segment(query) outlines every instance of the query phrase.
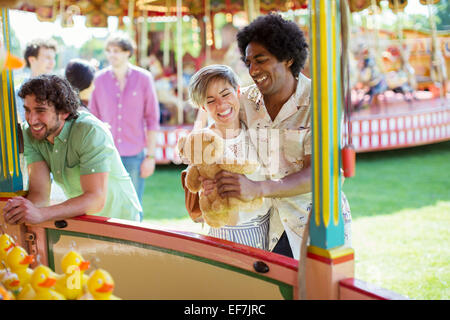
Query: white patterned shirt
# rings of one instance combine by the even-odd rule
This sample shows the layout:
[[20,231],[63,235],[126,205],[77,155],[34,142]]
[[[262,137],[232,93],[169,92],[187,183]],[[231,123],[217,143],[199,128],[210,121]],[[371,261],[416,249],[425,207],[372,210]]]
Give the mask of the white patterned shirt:
[[[311,81],[300,72],[296,91],[282,107],[275,119],[272,120],[264,104],[263,96],[255,84],[242,89],[240,117],[248,127],[250,138],[257,150],[259,163],[267,170],[261,170],[262,176],[260,180],[278,180],[298,171],[302,170],[304,158],[312,153],[311,119],[311,110],[310,95]],[[300,247],[306,224],[312,208],[312,192],[291,197],[271,198],[273,208],[270,220],[269,235],[269,250],[273,249],[285,230],[295,259],[299,260]],[[344,213],[344,221],[351,219],[348,211],[347,220]]]

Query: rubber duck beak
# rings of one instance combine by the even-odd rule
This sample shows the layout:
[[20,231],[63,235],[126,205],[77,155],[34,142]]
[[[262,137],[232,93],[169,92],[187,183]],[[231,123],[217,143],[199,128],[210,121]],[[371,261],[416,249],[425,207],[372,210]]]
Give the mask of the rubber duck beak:
[[28,255],[19,263],[25,265],[30,264],[34,262],[34,255]]
[[8,247],[4,249],[5,252],[9,251],[11,249],[15,246],[14,243],[11,243]]
[[110,284],[104,283],[100,288],[96,290],[96,292],[103,293],[105,293],[112,292],[114,288],[114,284]]
[[49,277],[45,279],[45,281],[39,284],[40,287],[49,288],[55,285],[56,283],[56,279],[54,278]]
[[20,285],[20,280],[12,280],[14,281],[10,282],[10,287],[15,287]]
[[83,261],[79,266],[80,270],[83,271],[87,270],[89,268],[90,264],[90,262],[88,261]]
[[7,69],[11,70],[14,69],[19,69],[23,67],[24,65],[24,61],[16,56],[15,56],[8,52],[7,51],[6,56],[4,68]]

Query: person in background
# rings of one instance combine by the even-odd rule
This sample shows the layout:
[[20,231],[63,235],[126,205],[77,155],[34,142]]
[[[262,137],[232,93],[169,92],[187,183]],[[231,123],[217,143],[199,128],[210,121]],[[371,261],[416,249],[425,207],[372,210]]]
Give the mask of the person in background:
[[71,59],[65,69],[65,76],[73,88],[77,90],[82,105],[86,110],[94,88],[94,83],[95,69],[88,61],[80,59]]
[[[57,44],[55,40],[51,39],[35,39],[30,42],[27,45],[24,52],[24,58],[26,65],[30,70],[30,78],[36,77],[43,74],[48,74],[52,73],[56,63],[55,59],[57,51]],[[18,96],[18,90],[16,90],[16,104],[19,118],[19,122],[25,122],[25,112],[22,100]]]
[[[27,197],[15,197],[9,200],[3,209],[4,220],[11,225],[24,223],[37,224],[47,221],[59,220],[85,214],[96,214],[107,217],[138,221],[142,210],[130,178],[121,161],[110,132],[103,123],[90,113],[79,110],[80,104],[79,98],[67,80],[55,75],[42,75],[26,81],[20,89],[19,96],[23,99],[26,112],[26,121],[23,125],[24,153],[28,164],[29,184]],[[54,180],[64,191],[67,200],[57,204],[50,204],[51,172]]]
[[31,77],[36,77],[43,74],[48,74],[52,73],[56,63],[57,44],[55,40],[51,39],[37,39],[30,42],[26,47],[24,54],[24,58],[26,62],[27,67],[31,69]]
[[133,65],[129,61],[134,52],[135,45],[127,35],[119,33],[110,36],[106,42],[106,56],[110,66],[100,71],[94,81],[95,88],[88,106],[92,114],[110,125],[115,144],[120,154],[123,163],[130,175],[137,192],[141,205],[145,184],[145,179],[152,175],[155,169],[155,149],[157,133],[160,128],[160,108],[152,74],[148,71]]

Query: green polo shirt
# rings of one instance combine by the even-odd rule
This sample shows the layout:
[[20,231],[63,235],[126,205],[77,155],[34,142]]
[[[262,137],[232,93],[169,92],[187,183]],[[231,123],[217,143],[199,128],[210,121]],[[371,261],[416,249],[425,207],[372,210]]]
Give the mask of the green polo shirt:
[[136,221],[142,209],[130,177],[123,165],[109,129],[99,120],[88,112],[80,111],[77,119],[66,121],[62,130],[52,144],[46,140],[39,141],[33,138],[26,122],[24,126],[24,154],[28,164],[44,160],[52,173],[54,181],[61,187],[68,198],[73,198],[79,196],[83,193],[80,182],[80,176],[95,173],[108,172],[108,187],[106,203],[102,211],[96,214],[103,216]]

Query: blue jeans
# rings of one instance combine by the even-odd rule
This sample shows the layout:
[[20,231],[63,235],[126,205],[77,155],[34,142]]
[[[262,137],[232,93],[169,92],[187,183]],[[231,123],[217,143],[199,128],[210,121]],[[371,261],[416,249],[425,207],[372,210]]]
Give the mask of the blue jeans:
[[[144,151],[141,151],[140,153],[134,156],[121,156],[122,163],[129,174],[138,196],[139,201],[142,207],[142,199],[144,191],[145,185],[145,179],[140,177],[140,167],[145,157]],[[144,220],[143,219],[143,212],[140,212],[140,221]]]

